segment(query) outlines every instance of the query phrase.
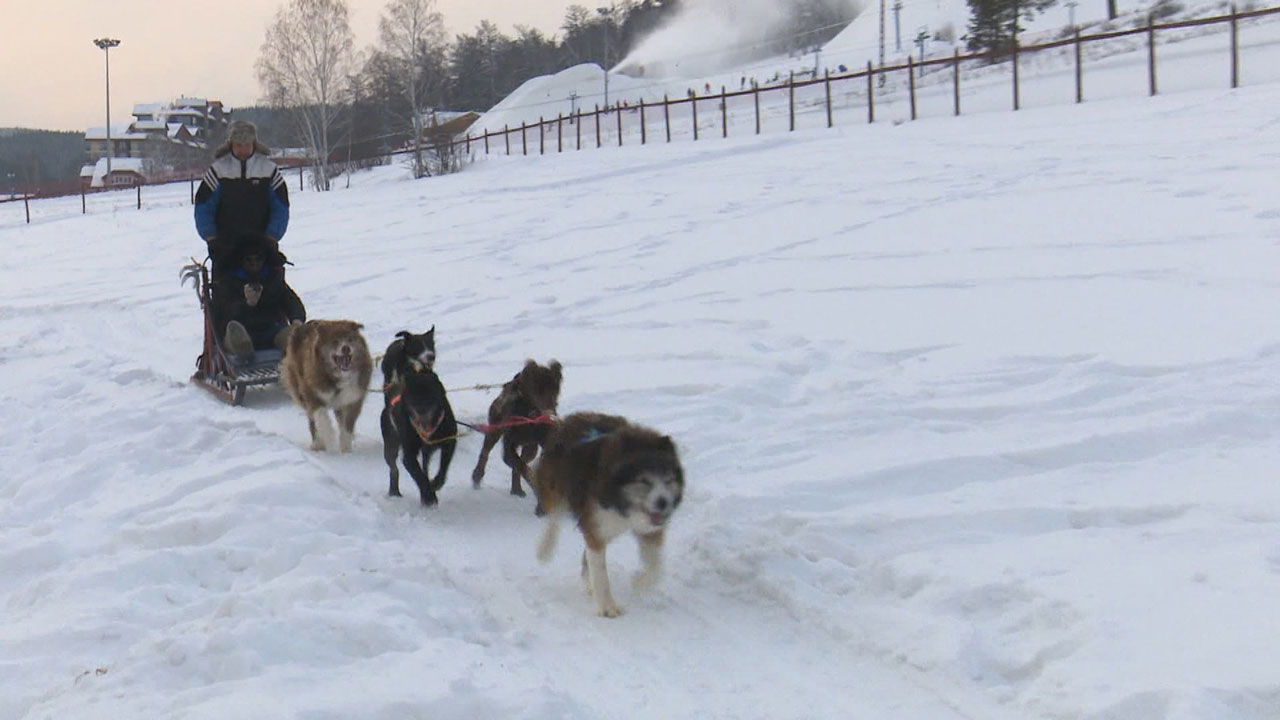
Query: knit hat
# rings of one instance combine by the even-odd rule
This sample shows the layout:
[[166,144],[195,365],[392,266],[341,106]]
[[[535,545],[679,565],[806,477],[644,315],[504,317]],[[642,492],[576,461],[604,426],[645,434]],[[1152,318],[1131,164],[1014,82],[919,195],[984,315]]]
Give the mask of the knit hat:
[[230,124],[228,132],[228,138],[229,142],[234,144],[247,143],[256,143],[257,137],[256,128],[253,123],[243,120],[237,120]]

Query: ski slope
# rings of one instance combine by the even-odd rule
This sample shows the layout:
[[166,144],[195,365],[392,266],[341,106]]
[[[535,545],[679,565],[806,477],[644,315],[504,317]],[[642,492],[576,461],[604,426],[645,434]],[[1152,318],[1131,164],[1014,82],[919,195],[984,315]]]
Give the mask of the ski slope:
[[[509,497],[500,462],[477,491],[467,482],[480,442],[464,437],[437,509],[387,497],[374,394],[368,400],[350,456],[310,453],[304,415],[277,390],[251,394],[247,408],[229,408],[188,382],[202,334],[195,295],[176,281],[180,264],[198,250],[186,186],[80,216],[77,199],[41,201],[31,226],[12,203],[0,208],[0,626],[0,718],[369,718],[771,718],[1263,720],[1280,716],[1280,633],[1273,604],[1280,591],[1280,394],[1279,235],[1280,86],[1269,85],[871,126],[526,158],[483,157],[457,175],[415,182],[398,166],[356,176],[348,190],[293,192],[293,223],[282,244],[296,264],[289,276],[313,317],[358,319],[375,349],[401,330],[437,326],[438,371],[449,388],[507,380],[527,357],[565,363],[561,409],[615,412],[673,434],[683,453],[689,491],[668,535],[666,577],[649,593],[630,589],[635,543],[621,538],[609,555],[622,618],[597,619],[577,577],[581,539],[569,532],[548,567],[535,563],[533,500]],[[492,394],[459,388],[450,395],[459,418],[480,418]]]

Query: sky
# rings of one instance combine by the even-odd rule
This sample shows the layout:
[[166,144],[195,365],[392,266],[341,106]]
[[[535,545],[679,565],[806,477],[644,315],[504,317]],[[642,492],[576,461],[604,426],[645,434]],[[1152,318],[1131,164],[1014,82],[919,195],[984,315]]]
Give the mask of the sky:
[[[284,3],[277,0],[221,0],[179,4],[154,0],[44,0],[40,2],[3,1],[4,26],[13,29],[0,51],[0,116],[0,127],[30,127],[60,130],[80,130],[105,124],[105,55],[91,41],[104,36],[120,39],[122,44],[111,52],[111,119],[117,123],[129,122],[134,103],[164,101],[185,95],[220,99],[230,107],[254,104],[261,98],[253,68],[267,25]],[[486,18],[510,35],[518,23],[556,34],[570,0],[437,0],[450,33],[470,32]],[[386,3],[382,0],[349,0],[357,48],[375,44],[378,19]]]
[[611,544],[607,558],[621,618],[598,618],[578,579],[582,540],[568,523],[551,563],[537,564],[534,498],[512,498],[496,456],[478,491],[468,481],[480,440],[463,436],[436,509],[388,496],[375,393],[369,395],[348,456],[309,452],[306,416],[275,388],[252,392],[245,407],[229,407],[189,382],[203,332],[195,294],[177,282],[178,267],[198,250],[187,185],[112,194],[33,201],[30,225],[19,202],[0,205],[0,607],[0,718],[114,717],[423,720],[427,718],[893,718],[897,720],[1269,720],[1280,716],[1280,482],[1280,313],[1280,212],[1276,211],[1280,92],[1280,23],[1243,26],[1242,88],[1226,88],[1223,33],[1160,46],[1162,94],[1146,97],[1144,48],[1090,54],[1084,104],[1058,99],[1071,65],[1028,59],[1023,110],[1008,111],[1006,74],[973,75],[962,87],[965,114],[952,118],[945,85],[906,121],[900,85],[883,90],[885,116],[867,125],[856,93],[842,92],[833,130],[809,104],[790,134],[774,95],[761,136],[740,113],[725,140],[705,112],[700,141],[678,129],[671,143],[625,144],[527,157],[480,153],[457,174],[413,182],[400,163],[342,178],[324,195],[291,183],[290,278],[314,318],[357,319],[376,353],[400,330],[436,328],[439,373],[460,419],[482,419],[493,391],[529,358],[564,363],[560,412],[614,412],[672,435],[680,450],[688,489],[666,537],[664,577],[648,591],[629,584],[640,563],[630,537]]

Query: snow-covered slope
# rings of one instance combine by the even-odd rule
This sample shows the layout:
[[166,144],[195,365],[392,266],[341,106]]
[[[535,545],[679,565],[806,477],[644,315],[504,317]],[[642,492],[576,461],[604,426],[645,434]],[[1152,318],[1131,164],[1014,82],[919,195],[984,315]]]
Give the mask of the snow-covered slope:
[[[359,319],[376,348],[400,330],[437,326],[440,374],[451,389],[507,380],[527,356],[565,363],[563,409],[619,412],[673,434],[682,449],[690,488],[668,538],[666,578],[651,592],[632,591],[625,578],[639,565],[629,539],[609,553],[623,618],[597,619],[577,580],[580,540],[570,532],[550,566],[536,565],[533,500],[508,497],[499,463],[478,491],[466,482],[480,443],[464,437],[438,510],[387,497],[374,394],[358,424],[355,453],[337,457],[308,452],[305,418],[277,391],[254,394],[248,408],[228,408],[187,382],[201,336],[194,294],[177,284],[178,265],[197,248],[186,187],[148,196],[142,212],[99,195],[85,217],[77,200],[42,201],[30,227],[14,204],[0,206],[0,669],[0,718],[846,718],[913,720],[1065,718],[1264,720],[1280,716],[1280,643],[1273,598],[1280,594],[1280,391],[1277,179],[1279,87],[1199,92],[1070,107],[518,159],[489,157],[457,175],[412,183],[396,168],[358,177],[350,190],[294,192],[290,277],[315,317]],[[458,388],[450,395],[460,417],[480,418],[492,395]]]

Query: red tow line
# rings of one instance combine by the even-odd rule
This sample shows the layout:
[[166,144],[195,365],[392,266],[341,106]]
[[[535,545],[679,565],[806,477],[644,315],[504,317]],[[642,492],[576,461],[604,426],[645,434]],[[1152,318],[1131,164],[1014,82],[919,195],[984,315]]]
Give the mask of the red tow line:
[[494,431],[518,426],[531,425],[551,425],[555,423],[555,416],[547,414],[540,414],[532,417],[518,416],[513,416],[505,421],[493,424],[480,423],[480,424],[459,423],[484,434],[488,434]]

